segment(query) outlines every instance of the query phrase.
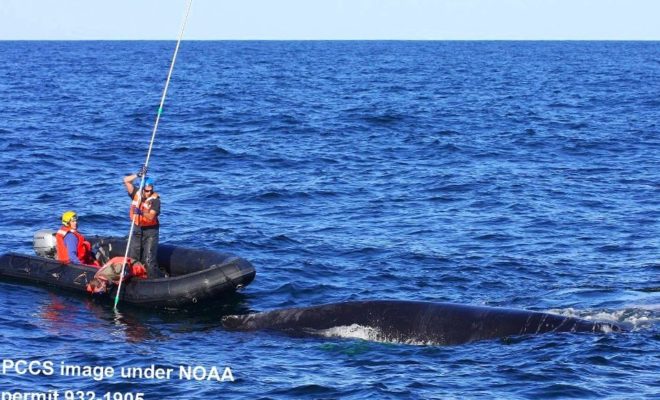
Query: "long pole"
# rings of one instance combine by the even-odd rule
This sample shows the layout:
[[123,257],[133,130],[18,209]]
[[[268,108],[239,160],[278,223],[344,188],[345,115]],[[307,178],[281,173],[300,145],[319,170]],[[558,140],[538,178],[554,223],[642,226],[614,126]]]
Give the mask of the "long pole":
[[[170,82],[180,45],[185,29],[193,0],[189,0],[186,9],[184,18],[181,27],[174,52],[170,65],[164,89],[162,95],[152,133],[149,148],[144,165],[147,169],[151,155],[163,108]],[[116,309],[118,304],[129,251],[135,225],[135,219],[137,214],[134,214],[129,232],[124,259],[123,263],[118,287],[114,302],[114,308]],[[141,177],[140,185],[138,191],[138,205],[141,201],[142,191],[144,185],[146,174]]]

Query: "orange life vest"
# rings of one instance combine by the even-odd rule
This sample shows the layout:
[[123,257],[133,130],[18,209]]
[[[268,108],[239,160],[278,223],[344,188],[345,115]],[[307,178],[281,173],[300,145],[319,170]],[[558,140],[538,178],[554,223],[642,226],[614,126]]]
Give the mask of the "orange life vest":
[[[157,216],[152,219],[147,218],[144,214],[147,214],[151,209],[151,205],[154,200],[159,198],[158,194],[154,192],[149,197],[141,199],[141,205],[139,201],[140,195],[137,191],[133,198],[129,212],[130,219],[135,222],[136,226],[146,227],[150,227],[159,225],[158,216]],[[134,208],[139,208],[143,213],[143,215],[134,215]]]
[[67,247],[64,241],[65,236],[69,233],[74,234],[78,240],[78,245],[76,251],[79,260],[84,264],[93,264],[93,258],[91,255],[91,244],[85,240],[84,236],[76,230],[74,230],[67,226],[63,226],[57,231],[56,236],[57,260],[69,265],[73,261],[69,259]]

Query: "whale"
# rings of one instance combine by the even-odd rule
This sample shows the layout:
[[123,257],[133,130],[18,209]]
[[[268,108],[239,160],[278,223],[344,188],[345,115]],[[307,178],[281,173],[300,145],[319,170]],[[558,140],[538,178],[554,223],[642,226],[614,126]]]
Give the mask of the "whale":
[[547,333],[569,332],[574,333],[607,333],[624,331],[623,326],[610,322],[597,322],[542,312],[460,304],[413,301],[375,300],[371,301],[353,301],[298,308],[291,308],[248,314],[224,316],[221,321],[224,328],[231,331],[254,331],[261,330],[282,332],[294,336],[315,336],[357,338],[380,342],[425,345],[458,345],[483,340]]

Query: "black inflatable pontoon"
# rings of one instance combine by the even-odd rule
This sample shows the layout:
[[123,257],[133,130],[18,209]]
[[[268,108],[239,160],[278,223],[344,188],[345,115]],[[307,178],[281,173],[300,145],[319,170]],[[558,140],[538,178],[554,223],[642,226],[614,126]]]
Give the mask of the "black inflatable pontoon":
[[[157,257],[160,267],[171,275],[167,278],[145,279],[132,278],[122,284],[119,303],[129,303],[133,305],[155,308],[183,308],[201,302],[207,302],[219,299],[249,284],[254,278],[256,273],[253,267],[247,260],[228,254],[161,244],[158,249]],[[14,253],[8,253],[0,256],[0,280],[15,280],[58,287],[64,289],[87,293],[86,287],[99,269],[89,266],[70,264],[63,264],[49,257],[33,256]],[[124,256],[127,240],[114,238],[95,238],[89,241],[97,247],[100,245],[110,252],[109,257]],[[101,295],[114,299],[117,288],[114,284],[108,293]]]

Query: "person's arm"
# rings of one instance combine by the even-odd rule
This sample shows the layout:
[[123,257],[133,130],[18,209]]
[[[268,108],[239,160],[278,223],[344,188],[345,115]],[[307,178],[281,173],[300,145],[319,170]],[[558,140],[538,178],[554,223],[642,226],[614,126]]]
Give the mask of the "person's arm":
[[143,165],[137,173],[132,174],[125,176],[123,180],[125,186],[128,193],[131,198],[135,196],[136,189],[133,183],[136,178],[140,178],[144,177],[147,173],[147,166]]
[[160,198],[158,197],[152,201],[151,209],[146,213],[143,214],[143,216],[150,220],[151,220],[155,219],[158,215],[160,211]]
[[156,218],[157,217],[157,213],[153,210],[149,210],[147,213],[143,213],[143,217],[147,218],[148,220],[152,220]]
[[135,192],[135,188],[132,182],[138,177],[137,174],[132,174],[124,177],[123,181],[126,189],[128,193],[131,197],[133,196]]
[[69,233],[64,238],[64,242],[67,248],[67,252],[70,263],[75,264],[82,264],[82,261],[78,257],[77,253],[78,241],[77,237],[73,234]]

